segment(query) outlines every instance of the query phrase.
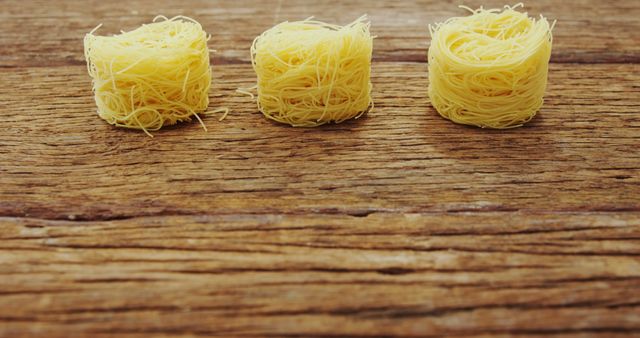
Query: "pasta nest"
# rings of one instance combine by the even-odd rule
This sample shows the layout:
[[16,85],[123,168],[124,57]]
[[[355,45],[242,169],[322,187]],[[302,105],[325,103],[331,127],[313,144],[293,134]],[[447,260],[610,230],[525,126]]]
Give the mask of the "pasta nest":
[[363,16],[347,26],[332,25],[311,19],[295,22],[284,22],[266,31],[255,39],[251,48],[252,63],[257,76],[258,109],[269,119],[299,127],[313,127],[332,122],[339,123],[352,118],[358,118],[373,107],[371,96],[372,85],[370,80],[373,39],[370,33],[367,17]]
[[531,120],[543,104],[543,98],[547,84],[548,68],[552,45],[552,25],[542,16],[537,20],[515,9],[523,5],[519,4],[513,7],[507,6],[503,9],[481,9],[473,10],[463,7],[472,12],[470,16],[452,18],[434,26],[429,27],[432,39],[428,54],[430,83],[428,91],[431,102],[440,115],[457,123],[499,129],[518,127]]
[[197,114],[206,110],[209,103],[208,93],[211,85],[211,69],[207,42],[209,38],[197,21],[181,16],[170,19],[159,15],[151,24],[144,25],[134,30],[111,36],[98,36],[94,34],[98,27],[84,37],[85,54],[89,73],[93,81],[93,88],[99,116],[110,124],[127,128],[142,129],[147,133],[181,121],[189,121],[193,115],[202,123]]

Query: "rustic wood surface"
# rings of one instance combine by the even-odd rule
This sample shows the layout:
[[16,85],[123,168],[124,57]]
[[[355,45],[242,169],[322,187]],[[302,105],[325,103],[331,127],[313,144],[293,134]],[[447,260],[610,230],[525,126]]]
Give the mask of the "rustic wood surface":
[[[526,337],[640,337],[640,26],[640,2],[633,0],[531,1],[528,12],[558,20],[546,104],[531,124],[517,130],[490,131],[456,125],[440,118],[427,99],[427,24],[464,14],[456,1],[245,1],[3,1],[0,5],[0,116],[4,122],[0,134],[0,337],[118,337],[271,336],[372,337],[397,336]],[[231,107],[227,120],[205,117],[208,134],[195,121],[163,130],[150,139],[144,133],[113,128],[97,118],[82,53],[82,35],[104,22],[103,34],[134,28],[159,14],[192,16],[212,34],[214,73],[211,107]],[[368,12],[376,35],[373,71],[375,110],[359,120],[313,129],[294,129],[264,120],[250,99],[233,91],[256,81],[247,54],[252,38],[277,22],[315,17],[344,24]],[[496,1],[466,1],[470,7],[503,5]]]

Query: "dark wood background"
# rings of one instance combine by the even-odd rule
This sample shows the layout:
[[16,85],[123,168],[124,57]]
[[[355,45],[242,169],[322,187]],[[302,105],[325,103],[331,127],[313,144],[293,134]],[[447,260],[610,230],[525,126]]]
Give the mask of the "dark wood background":
[[[426,53],[429,43],[427,25],[465,12],[457,8],[459,1],[168,1],[1,1],[0,6],[0,299],[0,337],[117,337],[272,336],[375,337],[390,336],[533,337],[548,334],[559,337],[639,337],[640,329],[640,1],[529,1],[527,10],[557,20],[547,100],[538,117],[523,128],[503,132],[458,126],[440,118],[428,102]],[[228,119],[205,118],[208,134],[195,122],[164,129],[150,138],[143,133],[111,127],[97,117],[82,51],[82,36],[101,22],[105,34],[134,28],[158,15],[187,15],[199,20],[212,36],[214,78],[210,108],[230,107]],[[248,51],[253,38],[277,22],[315,16],[321,20],[345,24],[368,12],[376,40],[373,70],[375,111],[356,121],[313,129],[296,129],[265,120],[248,97],[233,92],[255,82]],[[471,7],[504,5],[501,1],[465,1]]]

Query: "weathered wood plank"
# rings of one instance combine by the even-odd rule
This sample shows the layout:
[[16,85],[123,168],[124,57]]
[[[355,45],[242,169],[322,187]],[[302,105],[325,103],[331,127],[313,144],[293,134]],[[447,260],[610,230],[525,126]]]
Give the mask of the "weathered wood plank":
[[490,131],[456,125],[440,118],[427,101],[427,73],[425,64],[375,63],[374,68],[374,111],[360,120],[316,129],[296,129],[268,122],[257,111],[250,98],[233,92],[239,86],[250,86],[253,73],[248,65],[216,65],[211,107],[228,106],[233,111],[223,123],[212,117],[204,119],[210,131],[206,134],[196,122],[161,131],[152,139],[139,132],[110,127],[96,116],[88,78],[82,66],[47,68],[2,69],[2,78],[15,84],[15,91],[0,94],[5,125],[0,146],[0,215],[48,218],[104,219],[163,214],[305,212],[364,214],[375,211],[412,212],[517,210],[602,211],[640,210],[640,155],[636,149],[640,141],[638,106],[640,65],[554,65],[551,70],[548,99],[538,118],[524,128],[507,131]]
[[525,336],[548,333],[558,336],[583,335],[609,337],[616,333],[634,335],[640,333],[640,213],[549,214],[495,213],[476,214],[374,214],[364,217],[333,215],[286,216],[282,215],[179,216],[96,222],[79,222],[0,218],[0,273],[12,278],[0,278],[0,337],[24,334],[28,321],[30,333],[58,337],[70,334],[136,336],[147,333],[167,335],[274,336],[304,335],[325,336],[385,336],[392,335],[439,336]]
[[[373,23],[372,31],[376,36],[374,59],[381,61],[403,61],[426,62],[426,54],[430,38],[427,26],[453,16],[465,15],[465,11],[457,7],[457,2],[445,3],[433,0],[421,1],[379,1],[357,0],[336,6],[334,1],[323,0],[310,2],[305,0],[287,1],[252,1],[240,0],[210,1],[200,0],[187,3],[167,0],[128,1],[126,6],[119,2],[92,1],[82,5],[75,2],[58,2],[54,5],[47,1],[3,1],[0,24],[0,67],[83,64],[82,37],[100,23],[104,24],[103,33],[115,33],[122,29],[131,29],[149,21],[158,14],[191,16],[199,20],[212,35],[211,46],[220,52],[217,57],[219,62],[230,63],[249,62],[249,51],[253,38],[276,23],[287,20],[300,20],[312,16],[322,20],[346,24],[365,13],[369,14]],[[559,2],[552,0],[527,2],[527,9],[533,15],[543,14],[551,19],[558,19],[554,40],[553,62],[579,62],[592,63],[640,61],[640,20],[640,3],[636,0]],[[504,1],[473,1],[463,2],[472,8],[504,6]]]
[[[4,122],[0,137],[0,337],[223,337],[306,336],[339,337],[427,336],[498,337],[634,337],[640,334],[640,104],[640,3],[634,0],[561,2],[546,0],[527,3],[530,13],[558,19],[547,100],[539,116],[524,128],[507,131],[482,130],[455,125],[440,118],[428,103],[426,53],[429,41],[426,25],[462,13],[454,2],[426,1],[284,1],[167,1],[89,2],[4,0],[0,8],[0,76],[8,89],[0,92],[0,117]],[[161,130],[152,140],[142,133],[110,127],[97,118],[82,54],[82,36],[102,21],[106,33],[136,27],[158,14],[193,16],[212,34],[211,47],[216,49],[211,107],[228,106],[233,111],[223,123],[207,116],[208,134],[195,122]],[[361,120],[314,129],[297,129],[271,123],[260,116],[250,98],[235,93],[235,88],[252,85],[255,76],[247,63],[250,40],[276,22],[315,17],[344,24],[365,13],[371,15],[376,40],[373,71],[375,110]],[[502,6],[504,2],[472,0],[466,6]]]

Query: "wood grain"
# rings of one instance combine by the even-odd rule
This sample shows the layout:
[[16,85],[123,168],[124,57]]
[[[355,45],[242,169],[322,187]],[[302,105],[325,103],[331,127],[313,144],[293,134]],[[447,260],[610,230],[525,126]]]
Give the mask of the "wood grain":
[[63,338],[70,330],[94,336],[158,334],[177,335],[261,336],[267,332],[275,336],[387,336],[391,335],[454,336],[553,334],[559,336],[581,334],[608,336],[615,333],[638,334],[637,308],[640,303],[640,214],[531,214],[492,212],[448,214],[374,214],[364,217],[337,215],[249,215],[156,217],[94,222],[49,221],[11,217],[0,220],[0,257],[11,264],[2,272],[13,277],[0,280],[2,317],[5,336],[23,333],[27,322],[31,333]]
[[[455,125],[439,117],[427,101],[427,24],[465,13],[453,2],[427,1],[313,1],[197,1],[57,2],[9,0],[0,7],[0,116],[4,122],[0,137],[0,337],[266,337],[386,337],[390,336],[455,337],[635,337],[640,335],[640,45],[640,4],[636,1],[537,1],[528,5],[529,12],[558,20],[546,104],[531,124],[517,130],[493,131]],[[82,36],[102,21],[105,33],[132,28],[158,14],[193,16],[212,34],[214,73],[211,107],[231,107],[229,117],[220,123],[214,116],[204,118],[208,134],[195,122],[164,129],[150,138],[139,132],[113,128],[97,118],[82,53]],[[276,22],[309,17],[345,23],[367,12],[371,17],[376,39],[373,72],[375,110],[359,120],[313,129],[297,129],[271,123],[261,116],[251,99],[234,91],[255,81],[246,53],[253,37]],[[495,1],[469,1],[470,7],[503,5]]]
[[[589,73],[589,78],[575,78],[575,64],[553,65],[547,105],[527,128],[510,131],[488,131],[456,125],[440,118],[426,99],[427,76],[425,64],[376,63],[374,78],[376,109],[365,118],[340,125],[313,129],[297,129],[277,125],[262,118],[249,98],[233,93],[238,86],[250,86],[251,72],[250,65],[228,65],[216,67],[212,105],[232,107],[230,117],[221,123],[214,118],[204,119],[210,131],[206,134],[196,122],[161,131],[152,139],[138,133],[113,128],[96,117],[85,68],[81,66],[5,69],[2,77],[16,83],[18,92],[2,100],[21,110],[4,119],[10,127],[5,130],[2,154],[3,168],[0,212],[5,215],[59,219],[110,219],[162,214],[239,213],[342,213],[525,210],[594,211],[640,210],[640,155],[637,151],[640,120],[637,102],[640,67],[636,65],[599,65],[579,66]],[[604,89],[608,91],[595,97],[592,93]],[[41,77],[40,81],[18,81]]]

